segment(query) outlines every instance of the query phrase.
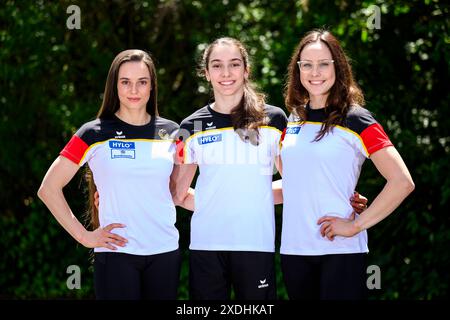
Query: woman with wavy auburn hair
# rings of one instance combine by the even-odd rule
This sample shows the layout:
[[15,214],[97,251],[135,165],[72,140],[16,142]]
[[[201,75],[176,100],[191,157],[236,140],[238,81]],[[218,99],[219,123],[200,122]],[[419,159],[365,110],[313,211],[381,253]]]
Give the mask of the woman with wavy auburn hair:
[[[284,279],[290,299],[361,299],[366,297],[366,276],[367,230],[391,214],[415,187],[406,165],[381,126],[364,106],[363,93],[354,80],[350,63],[339,42],[329,31],[315,29],[304,36],[294,51],[289,65],[285,97],[286,106],[291,113],[282,143],[281,156],[283,172],[283,196],[284,200],[281,248],[281,260]],[[348,201],[356,187],[363,162],[369,157],[386,181],[385,186],[367,209],[357,217]]]

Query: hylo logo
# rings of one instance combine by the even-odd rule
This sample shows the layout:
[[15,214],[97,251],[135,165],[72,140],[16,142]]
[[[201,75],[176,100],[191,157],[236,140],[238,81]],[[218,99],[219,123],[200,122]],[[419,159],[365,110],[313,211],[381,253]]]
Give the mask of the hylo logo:
[[298,126],[296,127],[288,127],[286,131],[286,134],[298,134],[301,128],[302,127]]
[[215,134],[217,135],[212,135],[200,137],[198,139],[198,143],[201,145],[210,143],[217,142],[221,141],[222,135],[220,134]]
[[109,141],[109,146],[111,149],[111,159],[120,158],[136,159],[135,158],[135,143],[133,142],[117,141]]
[[109,141],[109,145],[111,149],[135,149],[135,143],[133,142],[115,141]]

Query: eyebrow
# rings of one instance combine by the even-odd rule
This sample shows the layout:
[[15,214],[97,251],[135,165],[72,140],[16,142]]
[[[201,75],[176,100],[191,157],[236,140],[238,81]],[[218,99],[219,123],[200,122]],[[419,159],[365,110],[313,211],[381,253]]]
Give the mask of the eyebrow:
[[299,61],[306,61],[310,62],[319,61],[334,60],[332,58],[329,58],[325,59],[314,60],[304,59],[299,59]]
[[[137,80],[145,80],[143,79],[147,80],[150,80],[150,78],[148,77],[142,77]],[[131,79],[126,77],[123,77],[119,78],[119,80],[129,80]]]
[[[223,61],[219,59],[215,59],[210,61],[211,63],[216,62],[221,62]],[[229,61],[237,61],[242,62],[242,59],[236,58],[234,58]]]

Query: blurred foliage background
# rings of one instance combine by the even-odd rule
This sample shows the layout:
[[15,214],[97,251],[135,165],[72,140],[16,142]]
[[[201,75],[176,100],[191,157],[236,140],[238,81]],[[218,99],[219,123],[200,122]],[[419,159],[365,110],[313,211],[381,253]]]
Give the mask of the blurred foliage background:
[[[381,289],[370,291],[370,299],[432,299],[449,297],[450,271],[450,221],[448,213],[450,193],[449,165],[450,142],[449,73],[450,69],[449,4],[444,0],[352,1],[339,0],[293,1],[258,0],[248,1],[225,0],[203,1],[172,0],[126,1],[31,1],[7,0],[0,3],[0,136],[4,137],[0,154],[0,253],[0,298],[94,298],[90,250],[79,245],[63,230],[35,194],[46,171],[61,149],[80,125],[94,118],[99,107],[109,66],[117,52],[130,48],[149,50],[155,59],[158,72],[160,114],[177,122],[205,104],[211,96],[208,87],[196,74],[198,58],[205,45],[220,36],[231,36],[242,40],[250,50],[253,62],[253,78],[268,95],[269,103],[283,107],[283,90],[287,65],[292,51],[305,32],[318,27],[328,27],[341,41],[352,62],[356,77],[367,97],[367,108],[373,111],[388,133],[410,169],[417,188],[392,216],[369,230],[369,264],[377,264],[381,270]],[[179,298],[187,299],[187,255],[190,213],[179,209],[177,225],[180,231],[180,245],[185,254]],[[384,180],[367,160],[357,189],[371,200],[381,190]],[[74,212],[81,220],[87,207],[81,172],[64,190]],[[81,290],[69,290],[66,285],[68,265],[79,265],[82,271]],[[81,29],[68,30],[66,23],[72,12],[65,11],[73,3],[81,10]],[[278,264],[278,294],[280,299],[287,299]],[[279,246],[281,207],[277,206],[277,246]],[[375,28],[374,15],[379,9],[380,29]]]

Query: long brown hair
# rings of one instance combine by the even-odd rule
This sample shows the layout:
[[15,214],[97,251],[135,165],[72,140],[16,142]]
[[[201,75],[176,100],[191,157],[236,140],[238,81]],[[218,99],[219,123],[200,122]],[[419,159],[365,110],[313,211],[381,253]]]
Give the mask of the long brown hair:
[[318,29],[308,32],[300,41],[293,53],[288,68],[287,82],[285,88],[285,103],[288,110],[300,118],[301,122],[308,119],[307,111],[305,107],[309,100],[309,94],[305,87],[301,84],[300,77],[300,72],[297,63],[300,59],[301,52],[308,45],[320,41],[326,45],[330,51],[333,58],[336,77],[335,82],[330,89],[326,103],[325,110],[327,117],[323,124],[314,141],[318,141],[332,129],[333,125],[343,125],[347,113],[351,106],[355,105],[364,106],[364,95],[354,79],[349,59],[346,55],[338,40],[327,30]]
[[[238,133],[241,138],[245,141],[250,138],[251,143],[254,137],[257,141],[259,136],[258,127],[267,124],[267,117],[264,109],[265,103],[265,94],[257,91],[256,86],[252,81],[245,77],[244,82],[244,92],[243,97],[239,104],[231,110],[231,118],[234,130]],[[205,77],[208,68],[210,56],[215,47],[219,45],[234,45],[239,51],[243,59],[244,67],[250,75],[250,61],[248,52],[243,44],[239,40],[228,37],[222,37],[209,44],[207,48],[204,51],[200,64],[199,75]],[[248,129],[249,135],[247,133],[245,138],[242,136],[243,132],[247,132]],[[255,132],[257,135],[253,135],[249,132]]]
[[84,175],[85,180],[87,183],[88,187],[87,189],[88,203],[86,215],[86,222],[88,226],[91,230],[95,230],[100,226],[98,208],[94,205],[95,193],[97,190],[96,186],[93,180],[93,173],[87,165]]
[[[98,110],[97,118],[102,119],[110,119],[120,109],[120,102],[117,89],[118,77],[119,70],[122,64],[128,62],[138,62],[143,61],[149,69],[151,86],[150,97],[146,105],[146,111],[153,117],[158,116],[157,97],[157,78],[154,63],[150,55],[145,51],[134,49],[121,51],[114,59],[109,70],[104,91],[102,104],[99,111]],[[99,221],[98,210],[94,203],[94,195],[97,189],[93,179],[93,172],[87,167],[85,174],[85,179],[88,185],[88,197],[87,220],[88,223],[92,229],[96,229],[100,226]]]

